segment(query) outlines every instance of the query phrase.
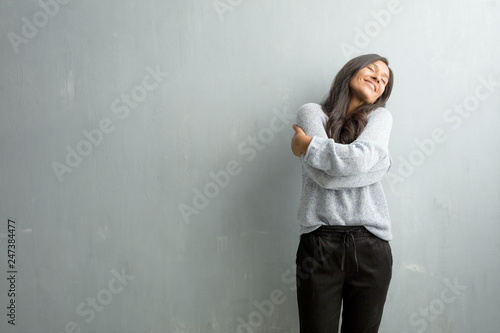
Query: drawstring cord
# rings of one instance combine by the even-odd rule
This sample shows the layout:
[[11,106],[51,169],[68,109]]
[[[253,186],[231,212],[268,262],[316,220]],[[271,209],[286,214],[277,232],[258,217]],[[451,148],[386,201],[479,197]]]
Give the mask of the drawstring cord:
[[[356,247],[354,233],[364,232],[364,229],[360,228],[354,229],[349,230],[348,228],[347,230],[329,229],[325,228],[325,230],[322,230],[321,233],[322,234],[326,235],[331,232],[340,233],[344,234],[343,239],[342,254],[342,258],[341,271],[344,271],[345,257],[345,251],[346,253],[345,246],[349,247],[348,236],[350,236],[353,242],[354,253],[354,257],[356,264],[356,271],[359,271],[359,267],[358,263]],[[333,270],[331,274],[334,274]]]
[[[354,250],[354,254],[356,265],[356,271],[359,271],[358,264],[356,249],[355,240],[353,235],[351,231],[350,230],[346,230],[344,233],[344,237],[343,239],[344,245],[342,248],[342,263],[341,270],[344,271],[345,253],[345,248],[346,246],[349,247],[348,241],[347,237],[349,236],[347,235],[351,236],[353,243]],[[355,229],[357,230],[352,230],[355,232],[359,231],[359,229]]]

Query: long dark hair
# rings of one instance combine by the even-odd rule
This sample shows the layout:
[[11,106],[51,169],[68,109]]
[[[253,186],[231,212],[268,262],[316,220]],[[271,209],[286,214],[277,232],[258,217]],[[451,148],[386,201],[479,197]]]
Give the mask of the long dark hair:
[[351,80],[361,69],[374,62],[380,60],[389,66],[389,63],[387,59],[376,54],[366,54],[354,58],[348,61],[336,75],[331,87],[329,93],[321,104],[323,110],[328,117],[326,127],[326,131],[329,138],[333,138],[335,142],[339,143],[348,144],[354,141],[361,133],[365,127],[368,121],[368,114],[372,111],[379,107],[384,107],[391,93],[394,79],[392,70],[389,67],[389,80],[382,95],[372,104],[362,104],[346,114],[351,95],[349,84]]

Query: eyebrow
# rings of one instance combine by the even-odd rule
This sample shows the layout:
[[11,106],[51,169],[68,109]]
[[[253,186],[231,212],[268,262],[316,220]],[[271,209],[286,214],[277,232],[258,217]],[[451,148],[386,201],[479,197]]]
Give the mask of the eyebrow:
[[[373,65],[380,69],[379,66],[374,63],[371,64]],[[383,74],[385,75],[387,79],[389,79],[388,75],[384,72]]]

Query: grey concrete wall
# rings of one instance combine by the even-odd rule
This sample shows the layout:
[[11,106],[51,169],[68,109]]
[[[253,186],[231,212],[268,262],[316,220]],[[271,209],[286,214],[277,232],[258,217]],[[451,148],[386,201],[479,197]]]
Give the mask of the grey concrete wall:
[[393,223],[393,275],[380,332],[496,332],[499,302],[499,152],[500,124],[499,1],[330,1],[260,0],[152,1],[4,0],[0,2],[0,325],[1,333],[112,332],[156,333],[161,332],[266,332],[299,332],[293,267],[298,241],[297,211],[301,187],[301,166],[289,147],[296,113],[301,104],[321,101],[338,70],[353,56],[375,52],[388,58],[395,75],[394,93],[387,105],[394,118],[390,149],[395,164],[383,181]]

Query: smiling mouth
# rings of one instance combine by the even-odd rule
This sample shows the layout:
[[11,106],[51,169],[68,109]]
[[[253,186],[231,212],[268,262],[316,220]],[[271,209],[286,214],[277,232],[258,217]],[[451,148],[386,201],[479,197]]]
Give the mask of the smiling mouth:
[[376,89],[373,83],[367,80],[364,80],[371,86],[372,86],[373,91],[374,91],[375,93]]

